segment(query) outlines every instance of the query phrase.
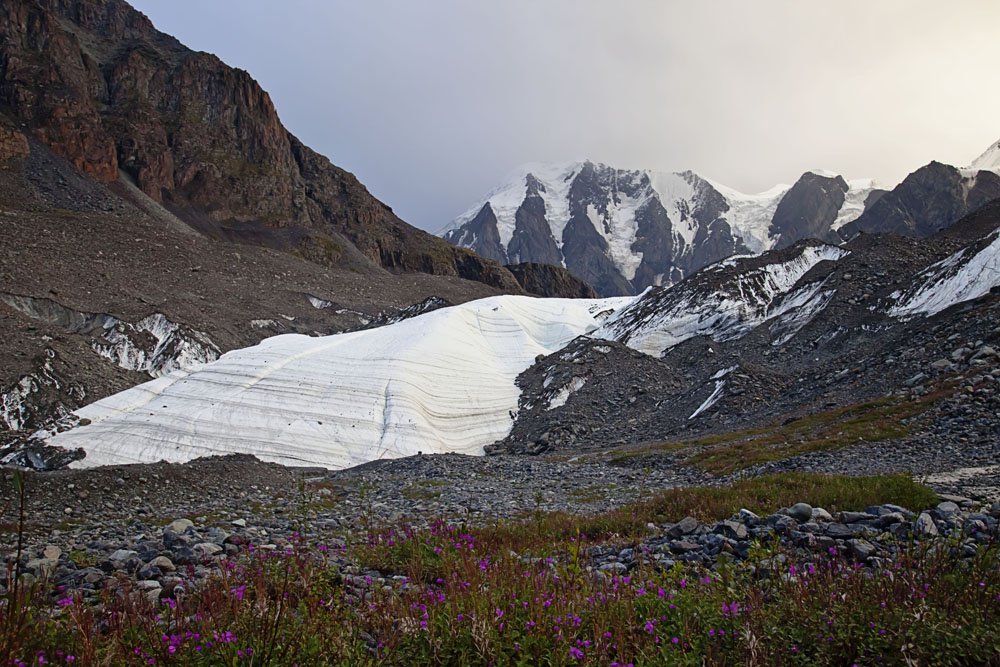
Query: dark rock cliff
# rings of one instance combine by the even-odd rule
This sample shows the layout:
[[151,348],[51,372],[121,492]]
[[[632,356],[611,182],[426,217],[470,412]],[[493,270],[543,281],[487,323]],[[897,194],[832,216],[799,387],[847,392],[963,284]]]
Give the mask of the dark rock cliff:
[[6,0],[0,7],[0,110],[24,125],[27,131],[92,178],[108,184],[124,176],[191,226],[212,237],[291,250],[320,264],[359,267],[369,263],[394,271],[414,271],[463,277],[519,292],[515,279],[499,265],[454,247],[403,222],[354,177],[304,145],[283,127],[270,97],[247,72],[228,66],[213,55],[189,50],[173,38],[157,31],[146,17],[121,0]]
[[806,171],[783,197],[776,208],[770,227],[770,234],[777,239],[775,248],[783,248],[792,245],[803,238],[811,238],[836,243],[842,240],[831,227],[844,203],[848,185],[842,176],[828,177]]
[[515,276],[523,289],[530,294],[543,297],[564,298],[597,298],[597,294],[590,285],[576,277],[565,269],[553,265],[533,263],[522,263],[505,267]]
[[979,171],[973,180],[967,179],[957,168],[935,161],[911,173],[897,186],[866,206],[865,212],[841,231],[848,238],[859,232],[874,233],[894,233],[903,235],[924,237],[935,233],[1000,196],[1000,176],[993,172]]

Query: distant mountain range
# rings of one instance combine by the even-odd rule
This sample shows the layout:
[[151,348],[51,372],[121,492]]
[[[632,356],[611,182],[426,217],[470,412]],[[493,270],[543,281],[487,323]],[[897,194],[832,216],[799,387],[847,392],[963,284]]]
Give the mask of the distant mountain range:
[[447,241],[504,264],[528,261],[563,266],[607,296],[635,294],[650,286],[673,284],[703,267],[730,256],[754,254],[787,247],[807,237],[838,244],[861,232],[888,232],[926,237],[1000,195],[1000,147],[995,143],[968,168],[960,169],[934,161],[914,172],[892,189],[883,188],[871,179],[850,180],[823,170],[806,171],[793,185],[779,185],[759,194],[745,194],[688,171],[676,173],[621,169],[590,161],[523,166],[440,233]]

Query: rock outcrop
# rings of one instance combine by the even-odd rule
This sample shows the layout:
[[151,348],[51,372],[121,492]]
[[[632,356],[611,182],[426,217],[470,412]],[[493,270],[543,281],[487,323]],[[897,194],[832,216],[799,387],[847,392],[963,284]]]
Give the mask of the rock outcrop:
[[983,170],[964,172],[955,167],[934,161],[911,173],[898,186],[881,196],[861,216],[844,227],[844,236],[849,237],[859,232],[874,233],[892,233],[911,236],[928,236],[942,230],[992,200],[1000,198],[1000,176],[996,172]]
[[546,263],[564,267],[605,296],[635,294],[650,286],[671,286],[706,266],[733,255],[756,254],[772,248],[783,248],[808,238],[837,243],[843,241],[837,230],[863,212],[875,187],[871,180],[846,181],[843,177],[807,171],[793,187],[778,186],[764,193],[746,195],[712,182],[691,171],[675,173],[620,169],[588,161],[576,163],[526,166],[451,224],[442,234],[447,241],[501,261]]
[[597,294],[592,287],[566,270],[559,267],[547,264],[528,263],[507,266],[523,289],[528,293],[537,296],[559,298],[597,298]]
[[25,126],[28,132],[92,178],[109,184],[125,177],[149,197],[198,230],[212,237],[292,251],[321,264],[362,268],[373,264],[394,271],[415,271],[467,278],[517,292],[517,282],[500,266],[454,247],[403,222],[384,204],[373,197],[357,179],[307,147],[284,128],[269,96],[247,72],[228,66],[212,54],[195,52],[154,28],[150,20],[121,0],[12,0],[0,6],[0,110]]

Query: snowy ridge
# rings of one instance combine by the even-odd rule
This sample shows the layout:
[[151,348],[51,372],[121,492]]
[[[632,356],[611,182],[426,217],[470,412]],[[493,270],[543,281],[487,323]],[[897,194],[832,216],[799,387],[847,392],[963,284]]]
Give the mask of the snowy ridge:
[[178,371],[84,407],[75,414],[92,422],[57,435],[49,442],[68,448],[82,447],[88,453],[81,466],[166,460],[185,461],[199,456],[230,453],[251,453],[266,461],[342,468],[376,459],[435,452],[482,453],[483,447],[508,434],[520,395],[514,379],[540,355],[555,352],[575,337],[595,330],[607,313],[632,299],[584,300],[500,296],[438,310],[380,328],[323,337],[284,335],[271,338],[254,347],[234,351],[193,371]]
[[974,160],[969,167],[970,170],[977,171],[981,170],[992,171],[1000,171],[1000,140],[990,145],[990,147]]
[[[673,284],[702,267],[733,254],[758,254],[806,237],[784,230],[784,240],[772,235],[772,224],[777,209],[792,187],[782,183],[760,193],[746,194],[691,172],[666,172],[622,169],[588,161],[553,164],[528,164],[517,169],[498,187],[439,232],[454,244],[515,264],[528,256],[551,258],[546,260],[582,272],[579,276],[606,293],[635,293],[650,285]],[[837,229],[859,217],[875,184],[871,179],[848,181],[849,189],[830,229],[834,238]],[[523,222],[525,235],[518,231],[517,215],[529,194],[537,192],[544,205],[544,220],[551,242],[538,236],[537,222]],[[590,232],[581,229],[579,221],[568,227],[571,218],[587,220],[604,244],[595,244]],[[836,177],[832,172],[813,170],[824,177]],[[602,253],[608,261],[596,260],[591,254]],[[479,216],[488,204],[491,217]],[[552,245],[560,254],[551,259]],[[516,237],[520,240],[512,250],[511,241]]]
[[[519,166],[505,178],[502,184],[440,231],[439,236],[458,228],[473,219],[488,202],[496,217],[502,246],[506,249],[514,234],[517,211],[525,198],[528,176],[532,174],[542,185],[545,191],[539,193],[545,204],[546,216],[552,227],[553,236],[558,246],[562,246],[562,231],[569,219],[569,189],[575,176],[582,168],[585,162],[570,162],[556,164],[530,163]],[[474,239],[464,239],[458,243],[471,248]]]
[[593,336],[618,341],[639,351],[656,356],[690,338],[703,335],[721,341],[737,338],[764,322],[799,308],[808,307],[807,313],[800,318],[796,331],[828,301],[828,296],[822,305],[812,302],[823,286],[807,286],[789,296],[786,303],[784,297],[812,267],[824,260],[836,261],[846,255],[847,251],[831,245],[809,245],[801,248],[799,252],[787,260],[768,264],[748,270],[741,270],[731,262],[723,262],[705,269],[674,288],[649,292],[615,314]]
[[914,286],[905,293],[896,295],[896,302],[889,310],[890,315],[901,318],[907,318],[919,315],[933,315],[955,304],[981,297],[1000,285],[1000,229],[993,232],[976,245],[984,246],[977,252],[971,247],[963,248],[944,260],[933,265],[919,275]]

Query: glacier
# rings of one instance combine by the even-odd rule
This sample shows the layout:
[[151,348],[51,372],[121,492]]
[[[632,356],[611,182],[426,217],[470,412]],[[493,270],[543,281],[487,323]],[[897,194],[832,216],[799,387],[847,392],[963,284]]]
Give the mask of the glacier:
[[499,296],[441,309],[380,328],[322,337],[291,334],[272,337],[255,346],[229,352],[216,361],[193,369],[182,369],[81,408],[75,413],[85,424],[51,437],[48,443],[67,448],[84,448],[88,457],[74,465],[84,467],[165,460],[180,463],[201,456],[241,452],[286,465],[313,465],[339,469],[378,459],[428,453],[482,454],[484,446],[508,435],[520,395],[514,379],[540,356],[553,353],[576,337],[594,331],[610,313],[632,301],[633,297],[591,300]]

